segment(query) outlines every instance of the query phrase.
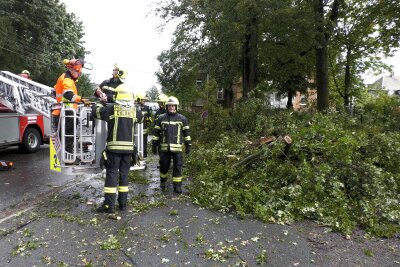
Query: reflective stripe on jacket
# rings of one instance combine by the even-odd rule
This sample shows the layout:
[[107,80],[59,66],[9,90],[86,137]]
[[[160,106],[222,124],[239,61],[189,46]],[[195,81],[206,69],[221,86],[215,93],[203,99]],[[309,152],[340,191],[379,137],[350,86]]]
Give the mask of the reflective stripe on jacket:
[[111,79],[104,80],[99,86],[102,91],[106,94],[107,98],[107,103],[115,103],[115,93],[113,90],[109,90],[109,88],[114,89],[118,87],[118,86],[123,83],[118,79],[110,78]]
[[178,113],[174,114],[165,113],[159,117],[157,121],[153,131],[153,135],[152,144],[155,146],[160,146],[161,151],[182,152],[182,144],[185,143],[185,145],[191,145],[190,129],[187,118],[181,114]]
[[97,107],[96,112],[96,117],[103,120],[107,121],[108,134],[107,135],[107,150],[111,151],[115,153],[133,153],[134,149],[134,129],[135,123],[141,120],[142,114],[133,106],[126,106],[115,103],[112,103],[102,107]]
[[151,112],[149,107],[145,105],[140,105],[141,112],[143,116],[143,134],[148,134],[148,128],[151,124],[152,119],[151,118]]
[[[78,95],[77,88],[75,82],[68,71],[64,73],[58,78],[56,85],[54,87],[56,93],[56,97],[57,103],[61,103],[62,102],[66,103],[71,102],[80,102],[82,98]],[[60,112],[59,108],[58,110],[53,110],[52,114],[58,116],[59,116]],[[74,104],[70,103],[72,104],[66,104],[76,109],[78,104]]]

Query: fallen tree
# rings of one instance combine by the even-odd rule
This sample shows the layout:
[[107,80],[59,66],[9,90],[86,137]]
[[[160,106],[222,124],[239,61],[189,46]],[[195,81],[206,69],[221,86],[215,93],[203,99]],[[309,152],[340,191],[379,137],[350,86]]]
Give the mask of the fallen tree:
[[284,150],[283,153],[285,155],[287,154],[292,143],[292,138],[288,135],[284,135],[286,136],[270,137],[263,137],[253,142],[246,142],[250,145],[253,146],[260,148],[260,150],[259,151],[248,156],[242,160],[234,164],[233,165],[234,168],[241,166],[246,166],[251,163],[257,160],[260,160],[266,157],[267,152],[268,154],[268,149],[269,149],[274,146],[277,142],[284,142],[285,144]]

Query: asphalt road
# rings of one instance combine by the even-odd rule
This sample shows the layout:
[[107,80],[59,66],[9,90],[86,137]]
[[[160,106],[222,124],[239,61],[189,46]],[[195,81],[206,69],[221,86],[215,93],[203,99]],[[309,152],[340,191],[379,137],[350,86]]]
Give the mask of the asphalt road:
[[[400,236],[390,239],[367,238],[362,230],[356,230],[350,238],[345,238],[341,233],[332,233],[328,228],[309,221],[285,225],[268,224],[252,219],[240,220],[232,213],[224,214],[207,210],[193,204],[189,197],[185,181],[184,192],[180,197],[174,194],[170,182],[166,193],[161,193],[159,189],[159,173],[157,161],[152,155],[149,159],[147,169],[136,173],[148,182],[131,181],[128,210],[112,216],[96,213],[95,208],[103,202],[104,179],[100,175],[89,177],[64,177],[49,173],[47,159],[48,149],[44,148],[35,155],[23,155],[16,151],[0,153],[0,158],[7,157],[16,161],[16,168],[8,173],[1,173],[2,188],[1,193],[2,200],[11,195],[14,203],[19,201],[31,205],[31,209],[7,220],[0,220],[0,259],[1,266],[183,266],[372,266],[400,266]],[[22,188],[18,188],[18,183],[23,184]],[[14,210],[21,208],[17,204]],[[38,201],[33,206],[31,201]],[[69,185],[60,186],[63,182]]]
[[49,166],[49,145],[43,145],[37,153],[29,154],[22,153],[17,147],[11,147],[0,149],[0,160],[14,161],[14,166],[11,170],[5,171],[0,171],[0,220],[11,212],[4,212],[11,209],[21,209],[22,206],[29,204],[39,197],[50,193],[75,180],[78,177],[64,175],[50,171]]

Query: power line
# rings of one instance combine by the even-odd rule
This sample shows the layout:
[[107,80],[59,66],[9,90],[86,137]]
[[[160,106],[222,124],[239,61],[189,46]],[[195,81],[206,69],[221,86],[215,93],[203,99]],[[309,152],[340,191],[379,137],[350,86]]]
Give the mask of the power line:
[[[18,38],[20,39],[16,40],[16,44],[21,47],[34,53],[44,53],[44,50],[40,50],[33,46],[31,46],[31,43],[30,43],[26,40],[22,38]],[[6,35],[10,34],[0,28],[0,32],[4,34],[4,36],[8,36]],[[7,40],[10,41],[10,39]]]
[[[61,65],[54,62],[46,62],[41,60],[37,58],[34,58],[34,55],[26,54],[26,56],[23,54],[24,57],[30,58],[35,61],[43,64],[43,66],[49,65],[54,66],[58,66]],[[8,48],[1,46],[0,49],[2,49],[10,52],[17,55],[21,55],[21,53],[17,51],[8,49]]]

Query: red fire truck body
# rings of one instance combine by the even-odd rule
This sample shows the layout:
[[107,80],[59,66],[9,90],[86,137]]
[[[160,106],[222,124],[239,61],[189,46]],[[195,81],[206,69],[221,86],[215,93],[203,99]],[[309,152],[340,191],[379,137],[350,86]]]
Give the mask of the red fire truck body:
[[30,153],[36,152],[40,147],[41,144],[48,141],[50,132],[49,125],[49,120],[42,115],[33,113],[27,114],[22,115],[17,113],[11,112],[5,112],[0,106],[0,146],[6,146],[17,145],[21,148]]
[[26,152],[31,153],[36,152],[40,147],[40,145],[48,141],[51,133],[49,115],[49,108],[55,100],[50,97],[52,88],[18,76],[9,72],[1,71],[0,74],[0,147],[17,145]]

